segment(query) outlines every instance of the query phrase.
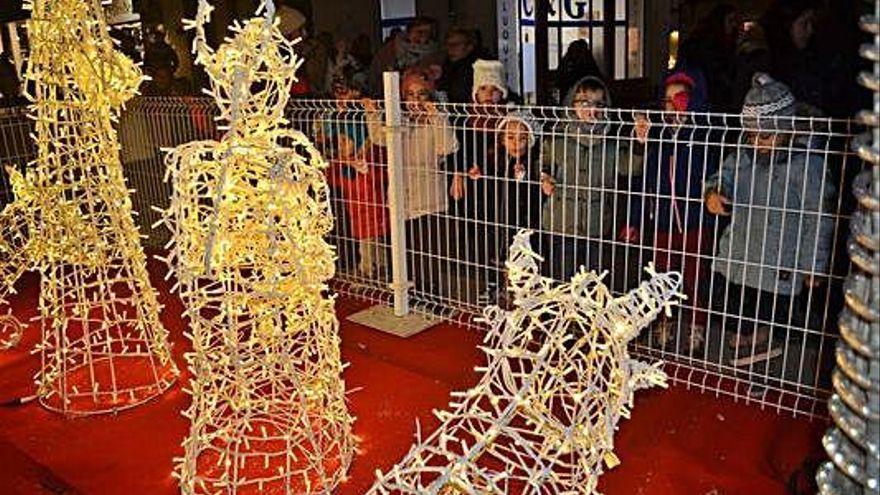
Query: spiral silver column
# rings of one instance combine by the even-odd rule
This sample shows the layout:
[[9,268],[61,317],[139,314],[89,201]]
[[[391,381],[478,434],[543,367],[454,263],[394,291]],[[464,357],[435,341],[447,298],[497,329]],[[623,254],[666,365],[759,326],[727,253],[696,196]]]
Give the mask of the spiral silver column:
[[862,45],[859,53],[873,64],[873,72],[860,73],[859,83],[874,92],[874,108],[860,113],[858,117],[870,130],[854,141],[854,148],[868,165],[852,184],[859,205],[851,222],[851,234],[847,246],[854,268],[844,287],[846,306],[839,319],[840,337],[836,354],[836,366],[832,377],[834,393],[829,401],[829,411],[834,424],[823,437],[823,445],[830,459],[818,469],[817,478],[820,494],[863,495],[880,493],[879,471],[880,413],[880,117],[880,30],[877,25],[880,14],[880,0],[874,0],[874,12],[861,18],[861,28],[873,36],[873,42]]

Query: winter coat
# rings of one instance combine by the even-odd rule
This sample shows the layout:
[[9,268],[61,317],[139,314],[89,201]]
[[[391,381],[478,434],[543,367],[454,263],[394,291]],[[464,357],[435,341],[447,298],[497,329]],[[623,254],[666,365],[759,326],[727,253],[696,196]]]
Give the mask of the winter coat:
[[473,65],[477,58],[477,53],[475,49],[471,54],[460,60],[454,62],[446,60],[442,68],[442,75],[438,83],[438,89],[445,92],[450,103],[471,103],[473,99],[472,95],[474,74]]
[[[703,213],[702,198],[704,178],[713,174],[717,169],[719,159],[717,143],[721,143],[722,133],[712,134],[707,125],[707,118],[699,116],[687,116],[688,121],[682,124],[654,124],[651,128],[644,165],[643,180],[634,181],[631,192],[630,215],[629,226],[639,229],[644,225],[655,225],[657,231],[669,233],[683,233],[689,230],[702,227],[711,220]],[[687,112],[708,112],[708,103],[705,79],[699,69],[683,69],[697,84],[691,92]]]
[[[619,177],[639,174],[643,164],[643,145],[633,144],[629,136],[622,138],[619,130],[615,131],[608,123],[591,124],[570,122],[555,129],[543,144],[542,169],[549,172],[555,181],[555,191],[543,207],[542,227],[554,233],[596,238],[609,236],[612,232],[615,208],[614,192]],[[563,102],[566,107],[572,107],[576,89],[584,80],[602,81],[588,75],[573,85]],[[612,105],[607,86],[604,93],[607,106]],[[570,119],[577,119],[573,114]]]
[[499,165],[496,176],[493,181],[495,185],[495,193],[490,199],[490,209],[495,211],[494,215],[498,222],[508,227],[536,229],[541,228],[542,205],[544,197],[541,193],[539,151],[537,147],[533,147],[521,160],[508,156],[503,149],[499,149]]
[[366,173],[358,172],[351,165],[339,160],[331,160],[328,172],[330,185],[341,190],[350,220],[351,234],[354,239],[372,239],[384,237],[388,232],[388,214],[386,192],[386,179],[384,167],[379,165],[384,162],[384,154],[380,147],[371,147],[366,155],[367,169]]
[[[480,221],[493,222],[494,212],[487,204],[490,198],[494,197],[497,173],[503,166],[499,161],[498,141],[500,137],[498,126],[505,116],[500,111],[498,114],[474,115],[467,118],[461,127],[455,131],[460,145],[449,170],[458,174],[465,175],[465,197],[455,202],[455,214]],[[479,176],[475,178],[468,175],[473,166],[479,167]]]
[[759,154],[749,147],[743,147],[728,156],[717,173],[708,178],[705,185],[706,192],[716,190],[732,202],[730,223],[722,235],[712,269],[732,282],[772,293],[794,296],[801,292],[806,272],[826,273],[829,268],[831,246],[835,221],[828,215],[826,207],[833,201],[836,193],[834,185],[830,182],[821,153],[806,149],[778,150],[771,154]]
[[[445,114],[439,113],[430,117],[424,122],[404,122],[401,128],[403,177],[405,190],[404,201],[405,217],[408,221],[425,215],[446,212],[448,207],[448,195],[446,175],[443,164],[447,156],[458,151],[458,142]],[[381,117],[377,112],[367,112],[368,133],[371,142],[383,147],[387,147],[385,127],[381,124]]]

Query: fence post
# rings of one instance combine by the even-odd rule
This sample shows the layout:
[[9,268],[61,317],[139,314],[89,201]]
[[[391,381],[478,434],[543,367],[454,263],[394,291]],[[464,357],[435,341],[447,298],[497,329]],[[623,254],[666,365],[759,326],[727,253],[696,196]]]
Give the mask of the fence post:
[[394,312],[395,316],[403,316],[409,313],[407,255],[405,228],[405,187],[402,162],[403,156],[401,133],[401,108],[399,72],[384,72],[385,125],[388,168],[388,197],[391,245],[392,283]]

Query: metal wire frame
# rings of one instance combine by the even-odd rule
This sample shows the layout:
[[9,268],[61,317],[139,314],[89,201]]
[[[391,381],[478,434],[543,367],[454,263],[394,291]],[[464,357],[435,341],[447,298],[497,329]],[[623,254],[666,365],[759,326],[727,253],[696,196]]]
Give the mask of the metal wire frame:
[[[788,144],[776,147],[780,170],[791,169],[792,155],[799,154],[824,169],[811,188],[832,191],[819,208],[804,209],[792,200],[776,205],[753,205],[749,195],[733,200],[734,215],[773,214],[799,235],[805,220],[823,225],[829,262],[814,259],[807,269],[791,269],[792,276],[815,275],[825,281],[819,289],[801,291],[785,311],[769,312],[777,318],[740,316],[742,308],[720,304],[719,281],[710,265],[732,260],[719,256],[716,246],[727,225],[712,220],[699,193],[683,199],[653,187],[661,170],[654,161],[660,150],[699,150],[688,169],[697,175],[726,167],[725,157],[739,155],[739,161],[757,156],[745,136],[769,131],[743,122],[739,115],[602,109],[594,128],[574,126],[580,121],[572,109],[561,107],[512,107],[436,103],[430,108],[400,102],[401,124],[390,130],[403,136],[402,168],[409,188],[415,176],[433,184],[423,197],[435,210],[406,215],[412,199],[392,213],[387,203],[388,152],[382,145],[384,101],[374,102],[369,111],[358,101],[294,100],[287,113],[292,127],[307,133],[331,164],[332,208],[338,222],[330,237],[338,252],[335,290],[382,304],[392,304],[389,217],[394,213],[406,216],[406,249],[411,286],[409,293],[414,310],[435,314],[476,328],[483,306],[503,300],[504,267],[495,254],[505,252],[505,241],[514,227],[527,226],[536,232],[532,242],[553,268],[545,274],[558,280],[582,262],[590,269],[609,270],[608,285],[614,294],[622,294],[637,282],[641,267],[663,255],[680,264],[685,261],[703,267],[695,285],[700,298],[684,301],[678,317],[658,326],[634,344],[634,354],[665,359],[671,381],[780,412],[825,417],[836,333],[833,321],[843,301],[842,281],[850,271],[844,237],[854,204],[844,192],[862,163],[847,144],[861,129],[854,121],[809,117],[779,119],[768,124],[790,138]],[[140,98],[129,106],[120,123],[123,160],[147,245],[160,250],[167,240],[165,230],[148,227],[158,218],[152,207],[164,207],[170,194],[163,182],[162,148],[217,135],[211,102],[201,98]],[[576,176],[557,180],[555,187],[569,195],[568,207],[541,206],[540,216],[527,205],[518,219],[488,211],[485,206],[507,206],[490,202],[490,192],[541,187],[541,170],[551,175],[568,166]],[[781,356],[746,366],[731,365],[728,341],[743,325],[770,326],[782,349]],[[505,164],[498,126],[509,115],[525,120],[536,140],[524,160],[534,166],[521,180],[499,173]],[[682,212],[704,226],[705,245],[687,251],[683,245],[657,243],[657,233],[675,230],[674,216],[659,222],[659,203],[671,204],[675,199]],[[0,161],[21,163],[30,151],[13,138],[22,134],[22,125],[0,115]],[[791,268],[787,250],[772,249],[772,255],[743,264],[753,270]],[[600,158],[567,153],[577,139],[595,141],[604,148]],[[688,319],[698,313],[707,323],[702,345],[692,345]],[[411,137],[428,131],[455,138],[441,150]],[[634,218],[642,239],[634,244],[620,239],[617,233]],[[362,151],[354,156],[342,156],[338,148],[340,134],[351,138]],[[465,197],[442,199],[458,176],[464,179]],[[476,156],[485,164],[478,181],[467,174]],[[637,121],[650,123],[646,141],[638,139],[635,132]],[[565,225],[573,211],[571,233],[546,224],[545,219]],[[806,191],[804,183],[791,186],[793,191]],[[520,225],[524,219],[538,219],[538,224]],[[570,247],[558,250],[560,236]],[[640,204],[646,215],[633,215]],[[810,252],[821,239],[814,235]],[[800,242],[793,251],[806,250]]]

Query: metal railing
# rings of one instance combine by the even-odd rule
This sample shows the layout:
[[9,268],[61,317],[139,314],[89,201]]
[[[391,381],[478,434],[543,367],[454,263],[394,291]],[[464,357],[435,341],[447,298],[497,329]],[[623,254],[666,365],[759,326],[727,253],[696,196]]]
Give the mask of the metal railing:
[[[588,114],[563,107],[515,107],[405,103],[389,90],[386,99],[366,106],[357,101],[294,100],[288,109],[291,126],[309,135],[326,157],[336,227],[331,237],[338,254],[335,290],[396,307],[401,314],[411,308],[479,327],[477,318],[486,304],[506,304],[504,257],[508,240],[518,228],[534,229],[533,243],[544,259],[545,275],[562,281],[579,266],[607,272],[606,281],[616,294],[634,287],[647,263],[683,272],[688,297],[677,314],[656,323],[635,345],[634,353],[666,360],[668,374],[679,383],[795,414],[825,416],[836,333],[835,318],[843,303],[842,282],[850,270],[843,241],[853,204],[843,192],[862,163],[847,144],[859,130],[854,121],[817,118],[779,118],[773,130],[750,128],[736,115],[671,113],[603,108]],[[138,98],[119,121],[123,161],[147,245],[161,251],[169,235],[151,226],[169,199],[161,149],[197,139],[216,139],[215,110],[207,99]],[[0,113],[0,162],[21,164],[32,154],[19,121]],[[724,196],[723,215],[712,214],[705,203],[709,191]],[[0,182],[0,197],[9,197],[5,182]]]

